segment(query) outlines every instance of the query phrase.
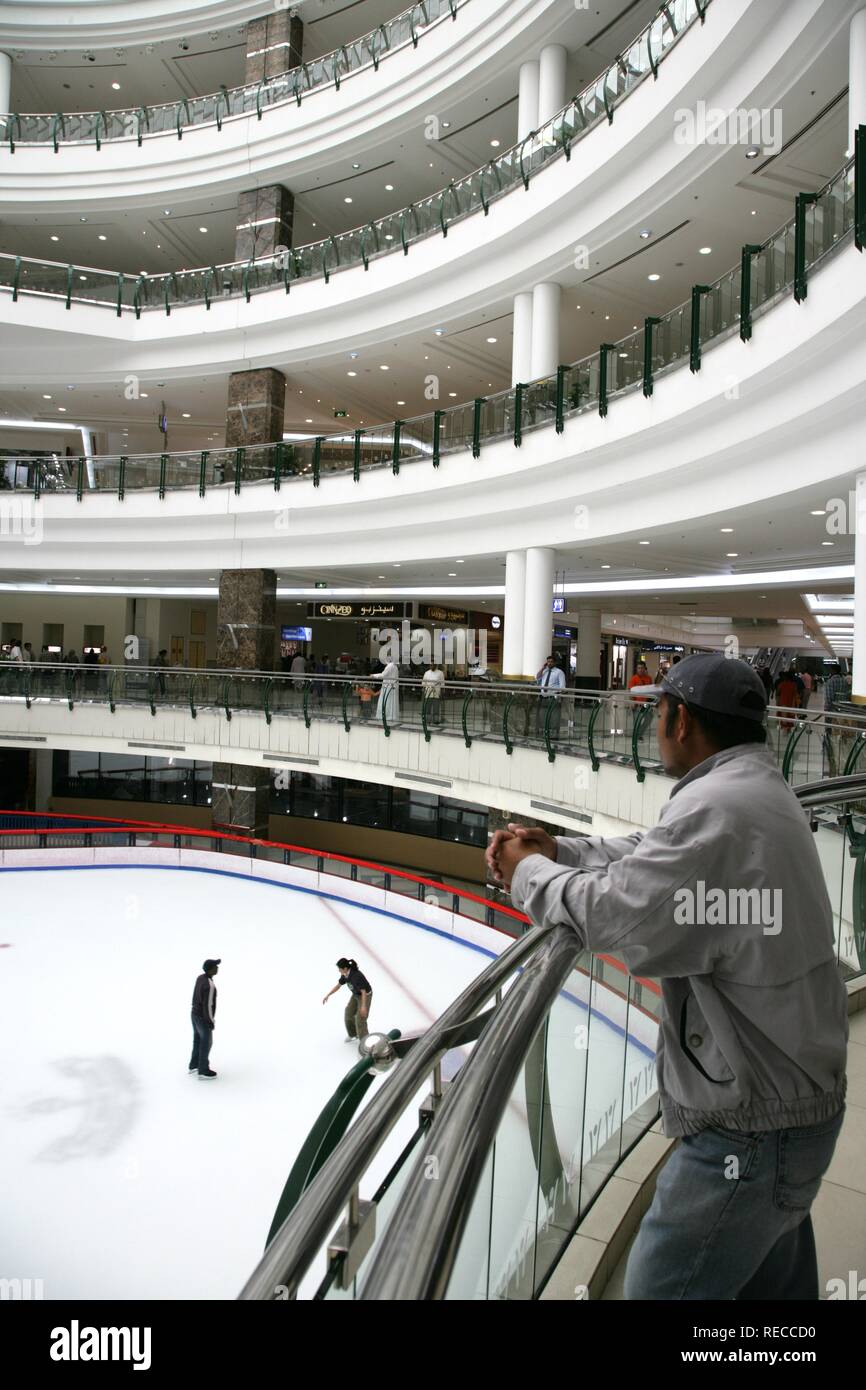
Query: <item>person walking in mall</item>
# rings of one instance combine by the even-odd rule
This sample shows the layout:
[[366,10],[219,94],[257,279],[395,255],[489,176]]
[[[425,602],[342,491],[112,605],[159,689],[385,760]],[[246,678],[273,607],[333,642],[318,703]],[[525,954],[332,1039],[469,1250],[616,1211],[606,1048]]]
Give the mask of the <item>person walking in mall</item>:
[[557,738],[560,730],[561,712],[560,692],[566,688],[565,674],[556,663],[554,656],[550,654],[546,658],[543,666],[537,674],[536,679],[540,693],[539,702],[536,712],[536,735],[540,738],[544,736],[548,713],[550,709],[549,700],[553,701],[549,727],[551,738]]
[[[780,675],[775,685],[776,704],[781,707],[787,712],[799,707],[799,695],[793,672],[789,669],[785,669]],[[779,724],[782,729],[790,729],[794,719],[780,716]]]
[[444,673],[436,663],[431,663],[422,678],[422,699],[425,705],[427,721],[430,725],[441,725],[441,697],[445,682]]
[[389,726],[399,722],[400,715],[399,677],[400,673],[398,664],[391,659],[385,666],[381,673],[371,678],[381,682],[381,687],[376,710],[376,718],[382,723],[385,718]]
[[765,745],[766,695],[756,671],[744,661],[706,652],[685,659],[657,686],[640,690],[658,700],[658,746],[665,770],[678,780],[655,828],[615,839],[552,837],[541,829],[512,825],[492,837],[487,863],[536,926],[570,926],[581,949],[616,955],[634,975],[658,978],[662,993],[656,1070],[665,1134],[681,1139],[661,1174],[627,1263],[626,1299],[711,1300],[818,1299],[818,1268],[810,1212],[842,1126],[846,1088],[847,996],[836,963],[832,910],[809,821]]
[[372,989],[368,980],[360,971],[355,959],[341,958],[336,962],[341,976],[337,983],[322,999],[323,1004],[344,985],[348,987],[351,995],[344,1011],[344,1018],[347,1034],[347,1041],[361,1040],[369,1034],[367,1024],[372,998]]
[[167,654],[167,649],[161,649],[158,654],[153,663],[157,673],[158,692],[161,698],[164,698],[166,694],[166,686],[165,671],[168,665]]
[[[648,686],[652,685],[652,679],[649,674],[648,668],[645,661],[639,661],[636,666],[635,673],[630,679],[628,685],[628,690],[631,691],[641,686]],[[644,697],[636,697],[636,703],[645,703]]]
[[214,1079],[217,1074],[208,1066],[215,1020],[217,990],[214,982],[221,960],[208,958],[202,964],[203,973],[196,979],[192,1001],[193,1046],[189,1066],[189,1074],[197,1073],[201,1079]]

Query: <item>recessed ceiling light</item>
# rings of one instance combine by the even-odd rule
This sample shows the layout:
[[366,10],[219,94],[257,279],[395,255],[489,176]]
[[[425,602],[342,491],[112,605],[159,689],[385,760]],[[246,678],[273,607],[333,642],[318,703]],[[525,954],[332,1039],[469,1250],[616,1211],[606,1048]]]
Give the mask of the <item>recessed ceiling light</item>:
[[446,120],[442,122],[442,127],[445,129],[449,129],[451,125],[450,121]]
[[118,91],[121,89],[120,84],[116,82],[112,82],[111,86],[113,90]]
[[385,186],[385,190],[391,192],[389,191],[394,191],[394,185],[390,184],[386,184]]
[[726,554],[727,558],[738,558],[738,552],[727,552]]
[[456,572],[449,572],[447,577],[457,577],[457,576]]
[[384,574],[376,576],[380,579],[385,579],[386,577]]
[[353,162],[352,168],[355,170],[360,170],[361,166],[359,162]]
[[814,516],[821,516],[826,515],[826,510],[822,509],[815,509],[817,510],[812,510],[810,514]]
[[164,215],[166,216],[170,216],[171,214],[171,209],[164,209]]
[[52,242],[58,242],[60,238],[56,235],[51,235],[50,239],[51,239]]
[[208,232],[208,228],[204,226],[200,226],[199,228],[199,232],[204,234]]
[[608,564],[602,564],[601,567],[603,569],[610,569],[612,565]]
[[497,139],[492,139],[490,142],[491,147],[496,148],[500,148],[500,141]]
[[43,399],[46,400],[50,400],[54,398],[51,395],[47,394],[43,394]]
[[183,413],[182,414],[182,418],[190,418],[190,414],[185,412]]
[[459,559],[455,562],[460,564],[465,563],[465,560],[461,559]]
[[380,370],[384,371],[388,371],[389,370],[389,366],[385,364],[381,364],[380,366]]
[[757,158],[761,151],[759,146],[750,146],[746,151],[746,159],[752,159]]
[[149,393],[143,392],[140,393],[142,399],[147,399],[149,395]]
[[343,201],[347,204],[352,204],[353,200],[354,199],[350,196],[346,196]]
[[712,247],[703,247],[699,249],[699,254],[704,255],[709,255],[712,251]]
[[822,546],[832,546],[836,543],[828,541],[823,541],[825,542],[821,542]]
[[652,282],[658,281],[662,277],[657,273],[653,273],[648,275],[648,280]]
[[346,373],[350,377],[356,377],[358,373],[352,370],[351,370]]
[[79,218],[80,223],[85,223],[87,222],[87,218],[83,216]]
[[452,398],[456,398],[457,394],[456,392],[449,392],[449,397]]
[[98,239],[101,241],[107,241],[107,236],[104,234],[98,234]]
[[405,400],[399,400],[396,402],[398,406],[405,406],[406,404]]
[[639,544],[643,546],[647,546],[651,543],[650,542],[646,540],[641,540],[643,541],[639,541]]
[[349,353],[350,360],[356,360],[359,355],[357,351],[354,351]]
[[648,239],[652,234],[651,229],[645,228],[640,231],[639,235],[641,239]]
[[309,424],[313,423],[313,420],[308,418],[308,419],[305,420],[305,423]]
[[752,211],[751,209],[751,215],[753,216],[757,215],[757,210],[753,209]]
[[498,341],[496,337],[488,337],[486,340],[488,344],[496,344]]
[[722,534],[733,533],[733,528],[730,527],[720,528]]
[[58,407],[59,412],[64,413],[66,413],[66,408],[64,407]]
[[618,354],[620,358],[624,359],[628,357],[628,352],[626,351],[622,351]]
[[433,330],[436,336],[444,336],[446,329],[439,327]]
[[397,568],[401,567],[401,563],[394,563],[393,567],[396,568]]

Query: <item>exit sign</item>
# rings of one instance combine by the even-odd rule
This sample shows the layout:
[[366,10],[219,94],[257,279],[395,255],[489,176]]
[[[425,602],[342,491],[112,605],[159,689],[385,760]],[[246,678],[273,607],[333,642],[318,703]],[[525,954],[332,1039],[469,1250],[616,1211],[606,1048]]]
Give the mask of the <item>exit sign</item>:
[[344,410],[334,410],[334,418],[347,418],[349,413],[348,411]]
[[315,588],[319,589],[323,589],[328,587],[327,581],[315,581]]

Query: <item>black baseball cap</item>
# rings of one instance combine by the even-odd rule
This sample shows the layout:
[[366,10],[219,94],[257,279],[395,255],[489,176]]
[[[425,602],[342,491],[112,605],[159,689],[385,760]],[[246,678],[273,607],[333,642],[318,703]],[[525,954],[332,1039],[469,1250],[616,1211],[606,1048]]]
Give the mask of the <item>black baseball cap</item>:
[[670,694],[697,708],[720,714],[762,722],[766,714],[767,698],[763,683],[752,666],[742,659],[726,657],[718,653],[699,653],[685,658],[670,670],[658,685],[634,687],[629,693],[633,698],[645,699]]
[[214,967],[219,966],[221,959],[206,959],[203,963],[203,969],[205,972]]

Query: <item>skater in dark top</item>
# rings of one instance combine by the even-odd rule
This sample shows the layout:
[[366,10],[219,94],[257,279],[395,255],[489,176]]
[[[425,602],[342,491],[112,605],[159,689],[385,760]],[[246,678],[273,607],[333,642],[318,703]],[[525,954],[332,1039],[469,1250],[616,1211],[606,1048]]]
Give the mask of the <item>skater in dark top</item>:
[[361,1040],[368,1035],[367,1023],[372,997],[372,990],[368,980],[360,971],[357,962],[353,959],[341,958],[336,962],[341,977],[335,986],[323,998],[323,1004],[344,985],[348,986],[351,994],[344,1013],[344,1017],[347,1033],[347,1041]]
[[194,1034],[192,1054],[189,1065],[189,1074],[197,1073],[200,1079],[214,1079],[217,1075],[209,1066],[209,1057],[213,1034],[217,995],[214,979],[221,963],[220,959],[208,959],[203,962],[203,973],[196,980],[193,994],[191,1015]]

